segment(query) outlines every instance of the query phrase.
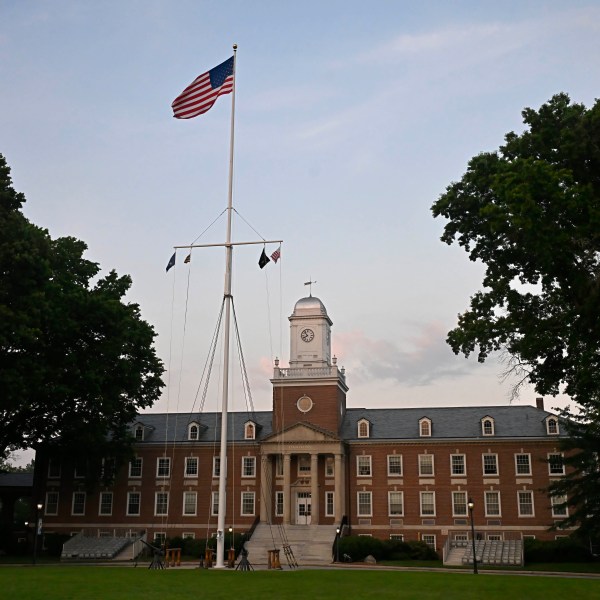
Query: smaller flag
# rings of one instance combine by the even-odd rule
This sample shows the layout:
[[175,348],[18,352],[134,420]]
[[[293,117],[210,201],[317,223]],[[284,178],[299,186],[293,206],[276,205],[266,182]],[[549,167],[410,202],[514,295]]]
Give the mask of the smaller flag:
[[258,264],[261,269],[265,267],[270,261],[269,257],[267,256],[264,247],[261,254],[261,255],[259,259]]
[[280,247],[274,251],[271,255],[271,258],[275,264],[276,264],[279,259],[281,255],[281,247]]
[[175,251],[169,260],[166,268],[166,272],[168,272],[171,268],[175,266],[176,257],[176,253]]
[[184,260],[185,265],[186,264],[191,262],[191,254],[192,253],[188,254]]

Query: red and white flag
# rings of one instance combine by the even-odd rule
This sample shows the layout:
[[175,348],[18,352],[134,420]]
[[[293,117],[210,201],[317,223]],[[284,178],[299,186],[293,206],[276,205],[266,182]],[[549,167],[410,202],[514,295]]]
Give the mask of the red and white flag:
[[234,56],[207,72],[199,76],[173,101],[172,106],[174,117],[180,119],[189,119],[207,112],[214,104],[219,96],[232,92],[234,83]]
[[271,259],[272,259],[274,263],[277,263],[281,255],[281,247],[278,248],[278,249],[274,251],[271,255]]

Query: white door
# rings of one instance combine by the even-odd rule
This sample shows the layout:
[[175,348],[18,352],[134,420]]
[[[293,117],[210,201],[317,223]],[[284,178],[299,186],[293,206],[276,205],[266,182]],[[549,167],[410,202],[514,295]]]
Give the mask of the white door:
[[296,524],[301,525],[309,525],[311,522],[311,492],[298,492],[296,499]]

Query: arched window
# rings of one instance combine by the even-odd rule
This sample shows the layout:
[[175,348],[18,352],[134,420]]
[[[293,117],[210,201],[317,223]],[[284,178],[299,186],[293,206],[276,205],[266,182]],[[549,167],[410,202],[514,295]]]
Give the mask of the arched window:
[[137,425],[135,429],[135,440],[138,441],[143,441],[144,437],[144,427],[141,425]]
[[490,417],[486,417],[481,420],[482,429],[482,434],[485,436],[493,436],[494,434],[494,420]]
[[558,435],[559,433],[559,425],[558,420],[555,416],[551,416],[546,419],[546,423],[547,433],[549,435]]
[[198,440],[199,436],[199,428],[197,424],[198,423],[190,423],[188,427],[188,440]]
[[431,420],[427,418],[422,418],[419,422],[419,429],[420,437],[430,437],[431,435]]
[[363,419],[358,422],[358,437],[361,438],[366,438],[370,437],[370,432],[369,421],[365,419]]
[[254,423],[250,422],[247,422],[245,426],[245,439],[251,440],[255,439],[255,427]]

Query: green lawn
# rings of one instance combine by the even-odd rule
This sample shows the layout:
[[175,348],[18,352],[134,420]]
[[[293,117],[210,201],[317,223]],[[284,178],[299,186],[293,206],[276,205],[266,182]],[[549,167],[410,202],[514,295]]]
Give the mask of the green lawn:
[[550,597],[575,597],[579,600],[600,598],[600,580],[479,574],[406,572],[398,571],[336,570],[260,571],[247,573],[228,571],[177,569],[158,571],[129,567],[63,567],[40,566],[36,567],[0,567],[0,598],[37,600],[175,600],[202,597],[214,600],[237,598],[250,599],[283,599],[314,600],[342,598],[346,600],[399,598],[403,600],[452,599],[452,598],[486,600],[513,598],[517,600],[521,598],[546,600]]

